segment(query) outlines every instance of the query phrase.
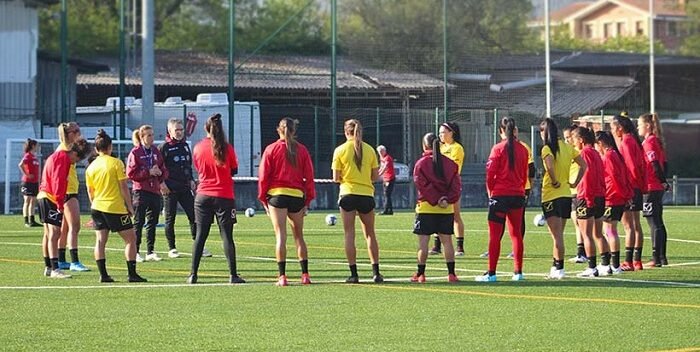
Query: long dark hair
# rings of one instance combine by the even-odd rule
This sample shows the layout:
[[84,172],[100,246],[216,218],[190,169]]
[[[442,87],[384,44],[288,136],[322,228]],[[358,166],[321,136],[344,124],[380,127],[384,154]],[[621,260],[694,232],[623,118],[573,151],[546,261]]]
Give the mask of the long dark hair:
[[577,136],[582,139],[583,143],[586,145],[593,145],[595,142],[595,137],[592,131],[589,129],[585,127],[577,127],[576,129],[572,130],[572,135]]
[[112,141],[111,137],[107,134],[105,130],[101,129],[98,129],[97,134],[95,138],[95,149],[99,152],[105,153],[109,150],[112,145]]
[[461,138],[459,126],[455,123],[451,122],[446,122],[441,125],[453,133],[453,140],[461,145]]
[[611,132],[607,131],[599,131],[595,132],[595,141],[613,149],[619,155],[620,155],[619,151],[617,148],[614,137],[612,136]]
[[221,114],[217,113],[208,118],[205,125],[205,131],[211,136],[212,144],[212,150],[216,161],[218,165],[222,165],[226,163],[227,144],[226,137],[224,132],[221,120]]
[[75,140],[71,147],[70,151],[75,152],[79,160],[82,160],[88,157],[91,152],[89,144],[84,138],[80,138],[76,140]]
[[361,170],[363,156],[362,143],[362,126],[359,120],[355,119],[351,119],[346,121],[344,126],[344,130],[353,136],[354,140],[354,161],[359,170]]
[[[278,133],[282,134],[284,140],[286,145],[286,159],[292,166],[296,167],[297,157],[297,146],[296,135],[298,120],[293,119],[288,117],[283,117],[280,121],[277,128]],[[285,122],[285,127],[282,127],[282,122]]]
[[612,123],[618,124],[622,128],[623,133],[627,134],[631,134],[641,148],[642,143],[641,139],[638,134],[638,132],[630,118],[619,115],[613,117]]
[[442,155],[440,151],[440,141],[438,137],[434,133],[430,132],[423,136],[423,144],[427,150],[432,150],[432,164],[436,175],[441,179],[445,180],[445,175],[442,162]]
[[555,159],[559,151],[558,138],[558,129],[556,124],[554,120],[550,118],[545,118],[540,124],[540,131],[544,133],[543,140],[544,144],[549,147]]
[[507,141],[507,146],[509,166],[510,169],[513,170],[515,166],[515,162],[514,145],[516,142],[515,131],[516,127],[515,120],[511,117],[505,117],[501,120],[500,127],[501,131],[506,135]]
[[25,153],[29,153],[37,144],[37,141],[33,139],[29,138],[28,137],[24,144],[24,151]]

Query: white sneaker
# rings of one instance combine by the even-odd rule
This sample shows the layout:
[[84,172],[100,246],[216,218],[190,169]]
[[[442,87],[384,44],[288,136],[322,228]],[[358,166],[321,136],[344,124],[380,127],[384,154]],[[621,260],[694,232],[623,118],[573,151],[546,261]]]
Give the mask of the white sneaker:
[[581,278],[585,278],[598,277],[599,275],[599,271],[596,269],[598,268],[587,268],[587,269],[577,275],[577,277]]
[[145,261],[152,261],[157,262],[162,260],[154,251],[153,253],[147,254],[145,258]]
[[623,273],[623,270],[619,267],[615,268],[611,266],[611,274],[614,275],[618,275]]
[[171,258],[179,258],[180,256],[180,255],[177,249],[171,249],[168,253],[168,257]]
[[598,265],[597,268],[599,276],[607,276],[613,274],[609,265]]
[[525,279],[523,274],[521,273],[519,274],[513,274],[511,281],[523,281]]
[[144,262],[144,258],[139,254],[141,253],[137,253],[136,256],[135,260],[137,263],[141,263]]
[[57,270],[52,270],[50,276],[52,278],[63,279],[67,279],[73,277],[70,275],[65,273],[59,269],[55,269]]
[[589,260],[585,257],[581,256],[577,256],[570,258],[568,261],[572,263],[587,263],[588,261]]
[[206,248],[203,248],[202,255],[204,257],[212,257],[212,253]]
[[559,280],[563,279],[565,277],[565,273],[564,269],[558,270],[557,271],[556,267],[552,267],[552,268],[548,277],[547,276],[548,279]]
[[49,267],[45,267],[44,270],[44,276],[49,277],[51,276],[52,269]]

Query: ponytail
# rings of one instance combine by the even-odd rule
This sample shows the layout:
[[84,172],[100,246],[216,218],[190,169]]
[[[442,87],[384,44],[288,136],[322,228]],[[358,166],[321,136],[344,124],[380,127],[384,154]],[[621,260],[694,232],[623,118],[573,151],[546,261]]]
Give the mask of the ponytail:
[[30,138],[27,138],[27,139],[24,144],[24,152],[27,153],[31,152],[37,144],[37,141]]
[[441,179],[445,180],[445,175],[443,166],[442,161],[442,155],[440,151],[440,141],[438,137],[433,133],[427,133],[423,138],[423,143],[426,150],[432,150],[432,161],[433,169],[436,175]]
[[57,129],[57,132],[60,143],[66,146],[69,146],[67,145],[73,142],[69,140],[69,132],[71,128],[78,128],[78,124],[74,122],[62,122],[64,123],[60,123]]
[[543,141],[550,149],[555,160],[559,151],[558,136],[558,129],[554,120],[550,118],[545,118],[540,124],[540,131],[544,132]]
[[112,145],[112,140],[110,136],[102,129],[98,129],[97,134],[95,138],[95,149],[99,152],[105,153],[109,150]]
[[359,170],[361,170],[362,164],[363,155],[362,140],[362,126],[359,120],[355,119],[350,119],[345,122],[344,131],[345,129],[346,134],[352,134],[354,141],[354,161]]
[[210,136],[212,143],[212,149],[214,157],[218,165],[223,165],[226,161],[227,144],[221,120],[221,115],[217,113],[208,118],[205,125],[205,130]]
[[[298,122],[298,120],[295,120],[288,117],[284,117],[280,122],[277,130],[280,135],[285,142],[286,146],[286,159],[292,166],[297,167],[297,148],[296,133]],[[284,125],[281,124],[284,122]]]
[[603,130],[595,132],[595,141],[600,143],[604,145],[605,147],[612,148],[617,154],[621,156],[620,152],[617,148],[614,137],[612,135],[609,131],[601,131]]
[[651,134],[654,134],[658,140],[662,150],[664,149],[663,134],[662,128],[658,114],[655,113],[651,114],[644,114],[640,116],[644,123],[648,123],[650,126]]
[[135,130],[134,130],[132,134],[132,142],[135,147],[137,147],[141,145],[141,143],[140,132],[139,129]]
[[572,135],[577,136],[582,139],[584,145],[591,145],[595,143],[595,136],[594,136],[592,131],[589,129],[585,127],[578,127],[575,129],[571,131]]
[[507,146],[509,166],[510,170],[514,170],[515,166],[514,142],[516,142],[515,131],[515,120],[511,117],[504,117],[501,121],[500,127],[502,132],[506,135],[507,141]]
[[612,123],[618,124],[622,128],[623,133],[632,135],[632,136],[641,148],[642,143],[637,131],[632,120],[627,117],[619,115],[613,117]]

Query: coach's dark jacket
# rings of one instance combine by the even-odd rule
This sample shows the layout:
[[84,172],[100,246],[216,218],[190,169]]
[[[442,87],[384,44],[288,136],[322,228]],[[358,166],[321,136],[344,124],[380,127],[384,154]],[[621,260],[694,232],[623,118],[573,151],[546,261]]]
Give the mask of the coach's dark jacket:
[[165,182],[168,188],[172,191],[184,191],[190,189],[190,183],[193,179],[192,164],[192,157],[190,148],[186,141],[173,139],[166,135],[166,142],[159,146],[159,150],[163,157],[165,166],[169,175]]

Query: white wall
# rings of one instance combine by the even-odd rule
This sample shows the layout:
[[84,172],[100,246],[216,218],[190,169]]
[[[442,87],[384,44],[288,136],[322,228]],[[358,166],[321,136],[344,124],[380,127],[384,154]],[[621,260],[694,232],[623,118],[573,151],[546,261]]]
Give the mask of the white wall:
[[26,7],[22,0],[12,0],[10,1],[0,1],[0,63],[0,83],[33,83],[37,70],[38,28],[38,14],[35,8]]

